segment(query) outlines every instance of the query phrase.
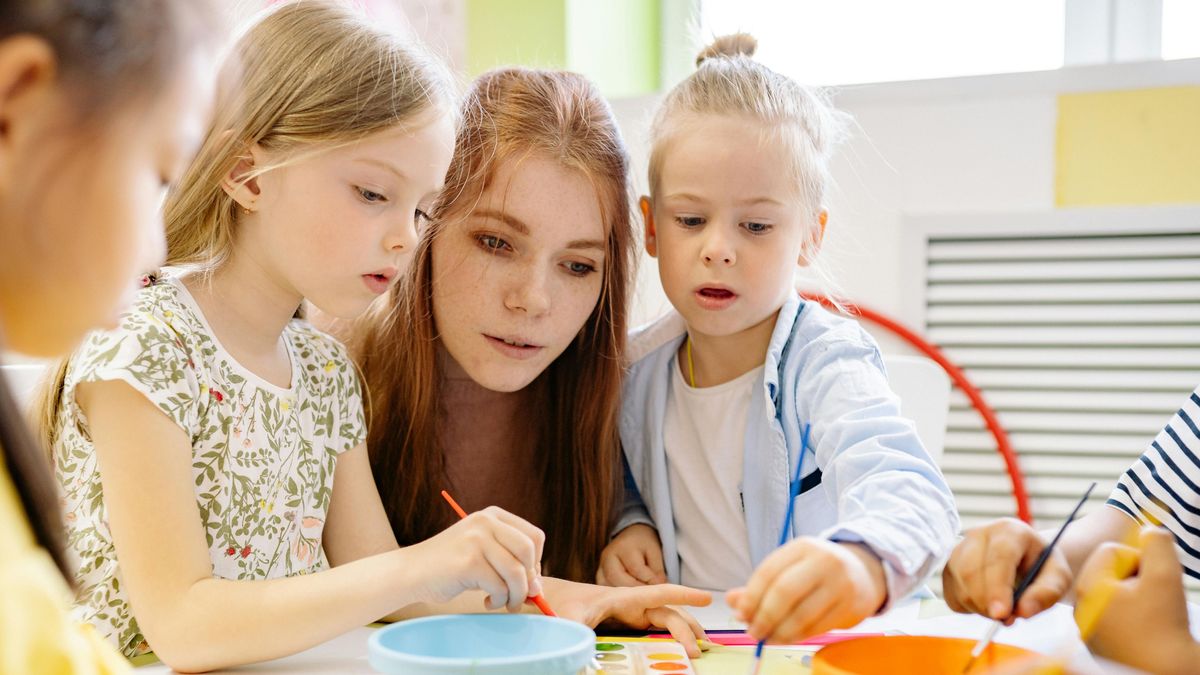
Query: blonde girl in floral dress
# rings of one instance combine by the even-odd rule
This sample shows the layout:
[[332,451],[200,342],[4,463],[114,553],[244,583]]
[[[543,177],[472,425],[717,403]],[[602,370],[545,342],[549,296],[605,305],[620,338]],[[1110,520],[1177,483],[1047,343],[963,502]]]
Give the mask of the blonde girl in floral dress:
[[231,63],[239,78],[218,97],[215,122],[165,207],[167,262],[183,271],[147,281],[117,329],[92,335],[66,364],[45,417],[68,531],[69,557],[79,591],[76,614],[130,657],[151,650],[177,670],[206,670],[284,656],[418,602],[443,602],[475,587],[487,594],[489,606],[519,610],[528,594],[540,592],[541,532],[499,509],[475,514],[424,544],[399,549],[380,503],[368,464],[360,384],[342,345],[295,317],[304,298],[334,317],[354,317],[387,289],[413,246],[426,203],[442,185],[453,147],[455,92],[439,64],[337,6],[308,1],[276,7],[243,34]]

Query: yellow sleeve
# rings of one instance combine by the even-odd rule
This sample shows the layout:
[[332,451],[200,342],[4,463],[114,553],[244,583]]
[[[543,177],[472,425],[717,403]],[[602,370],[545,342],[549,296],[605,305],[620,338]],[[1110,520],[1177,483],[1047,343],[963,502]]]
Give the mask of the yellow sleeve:
[[69,614],[70,592],[49,554],[35,544],[18,497],[4,465],[0,460],[0,673],[21,673],[31,675],[65,674],[69,675],[125,673],[131,671],[128,662],[87,625],[76,623]]

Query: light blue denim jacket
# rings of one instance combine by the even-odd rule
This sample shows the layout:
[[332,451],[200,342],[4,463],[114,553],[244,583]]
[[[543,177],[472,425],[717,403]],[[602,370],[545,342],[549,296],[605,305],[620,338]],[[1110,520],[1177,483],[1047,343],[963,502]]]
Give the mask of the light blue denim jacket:
[[[858,324],[796,297],[781,307],[768,348],[762,380],[748,406],[741,491],[752,562],[756,568],[777,545],[805,423],[811,424],[810,448],[792,521],[792,535],[865,543],[885,564],[889,605],[912,592],[951,550],[960,525],[951,490],[919,439],[912,422],[900,416],[899,401],[889,387],[877,344]],[[687,326],[675,312],[630,336],[631,365],[625,379],[620,431],[627,465],[625,500],[616,532],[638,521],[658,528],[668,579],[678,584],[680,572],[663,434],[664,421],[674,360]]]

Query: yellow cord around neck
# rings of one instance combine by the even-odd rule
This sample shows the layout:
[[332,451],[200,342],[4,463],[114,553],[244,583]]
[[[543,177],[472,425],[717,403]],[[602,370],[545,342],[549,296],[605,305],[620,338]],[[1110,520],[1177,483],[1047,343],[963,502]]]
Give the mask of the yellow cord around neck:
[[689,334],[687,338],[686,349],[690,386],[694,389],[696,386],[694,372],[694,365],[692,355],[692,342]]

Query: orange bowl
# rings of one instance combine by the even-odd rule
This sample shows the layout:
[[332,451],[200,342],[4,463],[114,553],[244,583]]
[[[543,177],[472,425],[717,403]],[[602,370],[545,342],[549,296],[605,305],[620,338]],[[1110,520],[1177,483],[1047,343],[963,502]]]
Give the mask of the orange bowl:
[[[899,675],[961,675],[976,644],[976,640],[922,636],[877,636],[850,640],[826,646],[816,653],[813,662],[813,675],[872,675],[876,674]],[[1049,660],[1034,652],[1009,645],[992,643],[981,655],[972,667],[970,673],[981,675],[1001,665],[1006,669],[1026,660],[1032,670],[1041,662]]]

